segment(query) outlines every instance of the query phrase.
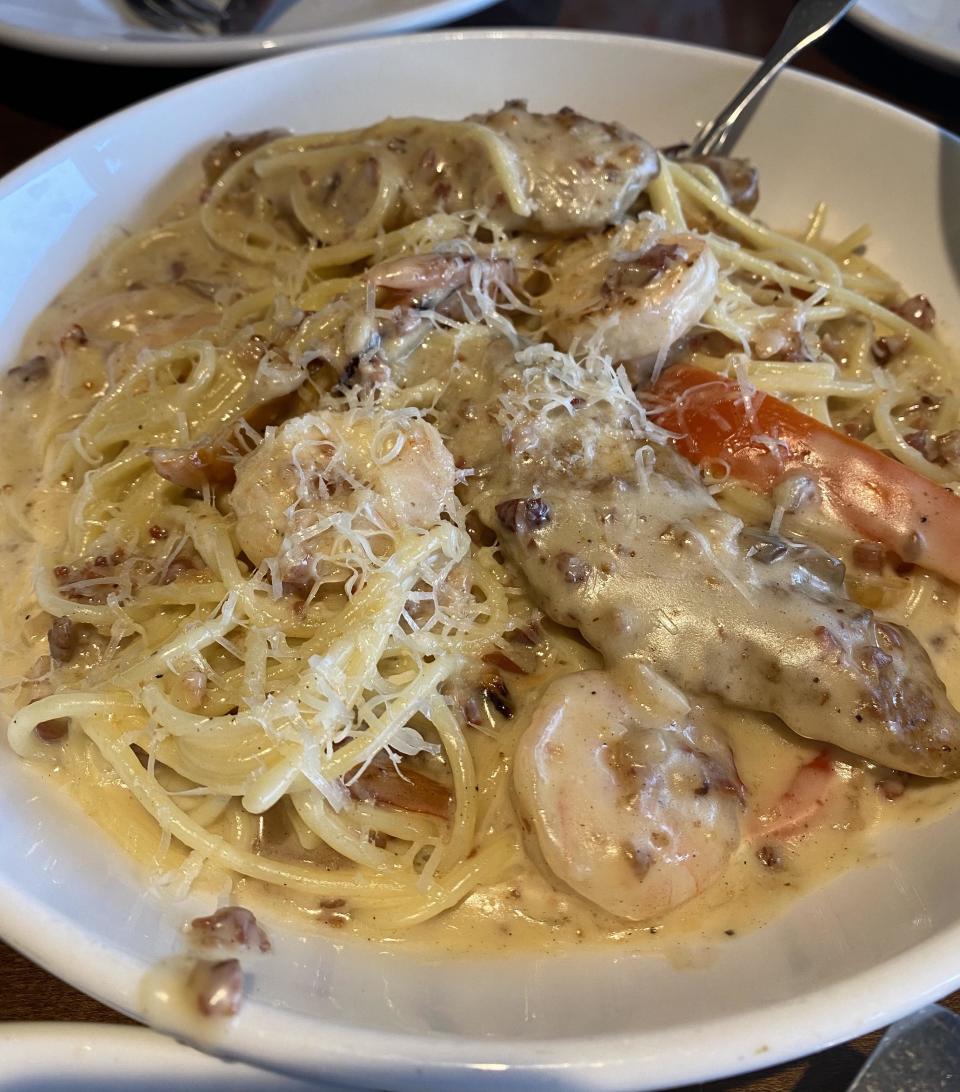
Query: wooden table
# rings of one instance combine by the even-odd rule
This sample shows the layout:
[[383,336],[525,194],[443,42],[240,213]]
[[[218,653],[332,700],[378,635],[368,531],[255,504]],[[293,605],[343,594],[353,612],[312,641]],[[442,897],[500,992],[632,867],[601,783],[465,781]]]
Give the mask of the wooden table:
[[[192,69],[140,69],[73,63],[0,48],[0,174],[84,125],[122,107],[203,73]],[[770,47],[793,0],[514,0],[463,21],[466,26],[544,26],[598,29],[641,34],[698,43],[758,55]],[[903,58],[850,25],[841,25],[822,46],[809,49],[797,66],[871,93],[956,132],[960,127],[960,87],[956,78]],[[130,1021],[55,979],[0,942],[0,1020]],[[706,1092],[843,1092],[880,1035],[874,1034],[799,1062],[753,1075],[700,1086]],[[960,992],[946,1002],[960,1013]]]

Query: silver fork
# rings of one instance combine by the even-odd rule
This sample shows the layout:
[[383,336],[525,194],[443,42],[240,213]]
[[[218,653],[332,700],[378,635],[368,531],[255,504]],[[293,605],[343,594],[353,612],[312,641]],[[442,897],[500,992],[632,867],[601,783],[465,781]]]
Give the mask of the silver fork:
[[730,151],[759,101],[781,69],[801,51],[828,32],[854,4],[857,0],[798,0],[789,15],[777,39],[759,67],[731,101],[708,123],[698,133],[684,155],[721,155]]
[[206,35],[219,34],[221,27],[222,11],[205,0],[125,0],[126,4],[136,15],[157,28],[168,32],[183,31]]
[[224,4],[217,4],[210,0],[125,0],[128,7],[143,20],[164,31],[187,31],[200,35],[235,34],[262,30],[295,0],[229,0]]

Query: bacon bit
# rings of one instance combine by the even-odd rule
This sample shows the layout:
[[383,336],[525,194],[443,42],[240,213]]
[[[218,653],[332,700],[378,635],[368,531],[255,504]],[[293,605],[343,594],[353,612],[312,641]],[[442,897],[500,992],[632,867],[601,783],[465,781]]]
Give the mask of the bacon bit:
[[50,373],[50,364],[46,356],[36,355],[10,370],[9,376],[25,383],[47,378]]
[[346,365],[339,379],[337,386],[345,390],[355,388],[368,393],[379,387],[385,386],[390,380],[392,373],[390,365],[379,357],[363,359],[359,356],[354,356]]
[[484,684],[483,691],[484,698],[490,703],[497,712],[507,719],[511,719],[514,715],[515,711],[509,691],[504,682],[498,675]]
[[889,335],[877,338],[871,346],[871,352],[875,361],[882,366],[888,364],[891,359],[899,354],[906,347],[908,339],[906,335]]
[[782,855],[778,847],[771,845],[762,845],[757,850],[756,855],[760,862],[764,867],[774,869],[782,867]]
[[197,571],[197,567],[194,563],[193,558],[181,555],[171,561],[166,568],[159,582],[161,586],[166,586],[175,582],[183,576],[188,573]]
[[342,898],[323,898],[318,900],[318,908],[335,910],[344,908],[347,904],[346,899]]
[[928,429],[920,429],[904,436],[905,441],[922,455],[927,461],[940,465],[960,466],[960,430],[952,430],[937,437]]
[[471,509],[467,514],[465,521],[466,530],[473,544],[479,547],[491,547],[498,541],[496,535],[491,529],[481,522],[475,511]]
[[926,295],[918,294],[909,298],[899,305],[893,308],[894,312],[921,330],[930,331],[934,326],[936,319],[936,312]]
[[188,988],[195,991],[198,1010],[205,1016],[228,1017],[236,1015],[242,1006],[244,981],[242,968],[237,958],[214,962],[199,959],[188,977]]
[[842,431],[848,436],[856,440],[863,441],[874,431],[874,425],[871,417],[864,414],[843,424]]
[[566,551],[562,551],[557,556],[555,560],[556,567],[566,582],[574,584],[583,583],[589,576],[592,570],[590,565],[574,555]]
[[[112,566],[109,559],[102,555],[103,564],[97,564],[101,559],[83,559],[74,566],[60,565],[55,567],[53,571],[64,596],[72,601],[99,604],[105,603],[111,593],[119,592],[120,584],[107,579],[112,575]],[[89,587],[70,587],[75,584],[84,581],[96,581]]]
[[189,923],[188,930],[196,936],[197,943],[206,947],[240,947],[246,949],[256,948],[263,953],[271,951],[271,944],[267,935],[252,912],[240,906],[228,906],[216,910],[212,915],[195,918]]
[[747,213],[752,212],[759,199],[759,172],[747,159],[709,155],[689,157],[693,162],[701,162],[713,171],[722,183],[733,206]]
[[207,486],[232,484],[235,476],[235,465],[228,460],[224,444],[206,436],[191,448],[152,448],[147,451],[157,473],[174,484],[186,489],[201,491]]
[[952,430],[937,437],[938,454],[941,461],[953,467],[960,469],[960,430]]
[[527,499],[517,498],[498,503],[495,510],[498,518],[505,528],[517,534],[523,534],[541,528],[551,520],[551,510],[549,505],[542,497],[532,497]]
[[75,323],[68,330],[59,340],[60,347],[62,352],[68,352],[72,346],[82,347],[88,344],[88,338],[86,332],[80,325]]
[[932,433],[926,428],[909,433],[904,436],[905,442],[921,454],[927,460],[933,462],[937,457],[937,445]]
[[59,742],[67,735],[70,724],[70,718],[58,718],[39,722],[34,729],[36,735],[45,743]]
[[167,538],[169,533],[167,529],[158,525],[152,525],[149,529],[149,533],[152,540],[162,540]]
[[506,639],[513,643],[520,644],[530,647],[534,647],[540,643],[542,636],[537,623],[531,623],[530,625],[519,627],[505,634]]
[[77,650],[79,636],[77,628],[68,617],[57,617],[49,629],[47,636],[51,659],[58,663],[65,663],[70,661],[74,656]]
[[483,722],[483,714],[480,701],[476,696],[469,696],[463,702],[462,709],[466,722],[473,727],[479,727]]
[[354,798],[361,801],[368,801],[417,813],[431,815],[448,821],[452,815],[453,799],[447,787],[415,770],[405,766],[399,772],[388,757],[378,755],[358,778],[349,785],[349,791]]
[[526,675],[528,672],[500,651],[494,651],[483,656],[483,660],[488,663],[510,673]]

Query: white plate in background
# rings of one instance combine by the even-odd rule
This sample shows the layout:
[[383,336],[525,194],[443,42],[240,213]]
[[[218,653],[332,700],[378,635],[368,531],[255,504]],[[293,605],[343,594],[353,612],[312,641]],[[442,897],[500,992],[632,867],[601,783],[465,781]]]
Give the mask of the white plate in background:
[[0,1092],[103,1092],[235,1092],[349,1092],[341,1085],[300,1081],[238,1063],[227,1063],[144,1028],[105,1024],[12,1022],[0,1024]]
[[224,65],[337,41],[416,30],[454,21],[491,5],[496,0],[294,0],[263,33],[201,37],[188,32],[165,33],[139,18],[120,0],[4,0],[0,6],[0,42],[33,51],[104,63],[189,66]]
[[951,70],[960,70],[960,0],[859,0],[848,16],[863,28],[883,39],[891,45],[924,61]]
[[[889,1022],[960,985],[960,881],[953,866],[960,834],[960,812],[929,827],[893,830],[877,843],[875,862],[797,900],[786,914],[761,930],[694,950],[682,966],[628,947],[556,954],[496,954],[456,959],[270,926],[275,952],[257,963],[248,1004],[213,1046],[221,1053],[283,1070],[411,1092],[489,1089],[645,1090],[701,1081],[807,1054]],[[610,35],[518,31],[437,35],[358,42],[283,57],[184,86],[111,117],[50,149],[0,182],[0,360],[13,364],[28,322],[104,243],[164,205],[218,135],[281,125],[300,130],[354,127],[393,113],[459,117],[517,96],[546,111],[568,104],[601,118],[621,120],[662,145],[688,137],[741,84],[754,61],[689,46]],[[761,217],[785,229],[800,229],[816,200],[830,203],[829,233],[839,238],[866,220],[877,229],[869,254],[899,276],[909,292],[926,291],[943,316],[960,306],[960,143],[910,115],[835,85],[789,70],[777,81],[738,148],[761,167]],[[181,926],[198,908],[162,902],[147,892],[130,862],[76,809],[0,743],[0,935],[29,956],[90,995],[142,1018],[141,976],[152,963],[182,949]],[[959,678],[947,681],[957,702]]]

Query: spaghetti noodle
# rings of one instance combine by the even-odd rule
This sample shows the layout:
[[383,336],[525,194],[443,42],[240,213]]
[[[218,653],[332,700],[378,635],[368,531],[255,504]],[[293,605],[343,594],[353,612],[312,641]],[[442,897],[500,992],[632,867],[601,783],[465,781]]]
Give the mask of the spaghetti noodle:
[[[543,117],[515,105],[462,123],[400,118],[351,132],[229,140],[208,159],[209,180],[157,226],[122,239],[69,290],[36,329],[32,367],[11,373],[7,413],[35,414],[37,478],[7,492],[22,571],[34,570],[5,643],[24,673],[8,681],[11,746],[24,757],[61,763],[74,781],[115,780],[153,823],[137,845],[168,883],[182,890],[202,874],[232,874],[340,908],[382,930],[412,926],[516,875],[531,846],[509,785],[512,749],[542,689],[554,676],[597,665],[593,650],[543,617],[546,608],[473,512],[471,453],[449,443],[455,420],[483,414],[517,458],[552,416],[603,404],[637,436],[636,473],[649,476],[669,439],[643,389],[677,358],[738,381],[745,398],[763,391],[893,457],[933,482],[953,485],[960,471],[947,445],[927,451],[915,436],[944,437],[957,423],[953,365],[940,341],[905,314],[898,285],[861,256],[866,228],[827,245],[819,210],[803,240],[775,231],[734,206],[719,176],[706,166],[663,158],[626,130],[565,113]],[[716,466],[701,466],[712,494],[730,513],[843,545],[843,529],[818,527],[815,510],[774,504]],[[878,605],[917,600],[937,577],[859,572],[858,591]],[[487,525],[532,533],[547,518],[535,492]],[[611,337],[633,337],[634,322],[656,332],[655,352],[609,353]],[[710,297],[690,320],[680,298],[697,260]],[[675,275],[677,287],[656,314],[642,300]],[[485,405],[475,377],[499,374],[500,393]],[[696,528],[690,532],[709,564],[712,546]]]

